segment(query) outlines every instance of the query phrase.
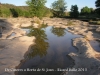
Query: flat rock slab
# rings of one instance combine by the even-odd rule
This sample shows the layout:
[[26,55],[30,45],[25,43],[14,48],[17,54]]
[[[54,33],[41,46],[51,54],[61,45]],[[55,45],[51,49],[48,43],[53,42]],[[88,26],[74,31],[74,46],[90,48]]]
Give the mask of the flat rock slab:
[[92,49],[92,48],[86,39],[82,38],[77,38],[73,39],[73,45],[78,48],[78,52],[76,53],[70,53],[69,56],[71,56],[75,61],[75,65],[72,67],[78,70],[74,71],[70,71],[66,72],[67,73],[63,75],[99,75],[100,73],[100,60],[96,58],[96,56],[97,54],[99,58],[100,57],[100,53],[98,53]]
[[15,71],[6,71],[6,68],[10,69],[14,68],[13,69],[15,69],[15,67],[19,65],[20,61],[20,60],[24,59],[24,55],[27,51],[30,45],[33,44],[34,44],[35,37],[22,36],[22,37],[17,38],[10,40],[0,40],[0,75],[15,75],[14,72]]

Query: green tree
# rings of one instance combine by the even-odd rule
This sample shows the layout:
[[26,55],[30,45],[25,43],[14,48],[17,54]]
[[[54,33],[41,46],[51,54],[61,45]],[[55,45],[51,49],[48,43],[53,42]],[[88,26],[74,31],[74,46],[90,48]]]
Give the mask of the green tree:
[[76,18],[79,16],[79,13],[77,5],[72,5],[70,11],[71,9],[70,15],[71,17]]
[[64,13],[67,7],[66,4],[65,0],[57,0],[59,1],[55,1],[52,3],[52,7],[54,16],[56,16],[60,17],[64,16]]
[[86,6],[82,8],[81,11],[81,15],[88,15],[93,13],[93,8],[89,8]]
[[12,14],[13,17],[18,17],[19,16],[17,11],[13,8],[10,8],[10,10]]
[[96,11],[100,16],[100,0],[96,0],[95,5],[97,7]]
[[46,1],[47,0],[27,0],[26,2],[29,6],[30,7],[30,11],[33,17],[36,16],[40,18],[42,18],[44,13],[44,9]]

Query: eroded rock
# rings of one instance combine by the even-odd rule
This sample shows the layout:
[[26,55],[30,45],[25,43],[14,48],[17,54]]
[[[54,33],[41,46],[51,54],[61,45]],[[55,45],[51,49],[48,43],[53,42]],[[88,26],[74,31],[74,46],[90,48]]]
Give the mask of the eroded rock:
[[[78,52],[76,53],[70,53],[69,56],[71,56],[75,61],[75,65],[72,67],[78,70],[76,71],[68,71],[67,74],[64,75],[98,75],[100,72],[100,60],[96,58],[95,54],[96,55],[100,55],[100,53],[97,53],[97,52],[93,50],[89,43],[88,43],[86,39],[82,38],[75,38],[77,39],[73,39],[73,46],[77,47],[78,48]],[[81,69],[79,72],[80,67]]]
[[11,68],[15,69],[16,66],[19,65],[20,61],[21,60],[25,58],[23,57],[25,53],[26,53],[28,49],[31,44],[34,44],[35,37],[22,36],[22,37],[9,40],[1,40],[0,42],[0,46],[4,46],[2,47],[2,51],[0,51],[0,75],[15,75],[14,72],[15,71],[8,71],[5,69],[13,69]]

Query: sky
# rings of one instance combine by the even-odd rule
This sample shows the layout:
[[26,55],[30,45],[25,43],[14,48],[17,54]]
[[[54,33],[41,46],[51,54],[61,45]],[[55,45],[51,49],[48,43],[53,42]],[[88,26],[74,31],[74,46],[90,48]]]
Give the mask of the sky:
[[[67,4],[67,10],[70,11],[71,5],[75,5],[76,4],[79,8],[79,12],[81,8],[85,6],[91,7],[95,9],[96,8],[95,5],[95,1],[97,0],[65,0],[65,1]],[[6,3],[13,4],[17,6],[22,6],[27,4],[25,2],[28,0],[0,0],[1,3]],[[55,2],[53,1],[58,1],[56,0],[47,0],[46,6],[50,8],[51,7],[51,3]]]

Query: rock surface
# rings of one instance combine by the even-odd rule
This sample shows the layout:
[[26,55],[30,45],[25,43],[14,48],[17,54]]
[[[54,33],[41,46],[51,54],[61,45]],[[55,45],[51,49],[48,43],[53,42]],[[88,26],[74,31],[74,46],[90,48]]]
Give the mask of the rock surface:
[[[17,66],[24,57],[23,57],[25,53],[28,49],[31,44],[34,44],[35,37],[31,37],[25,36],[26,32],[21,29],[20,26],[24,27],[31,26],[33,23],[34,20],[35,22],[33,26],[33,27],[38,28],[39,26],[38,22],[42,23],[39,19],[35,17],[36,18],[10,18],[6,20],[0,20],[0,24],[3,28],[2,29],[2,37],[0,39],[0,75],[14,75],[14,72],[5,71],[5,68],[15,68],[15,66]],[[71,56],[75,61],[75,66],[72,67],[75,68],[87,68],[87,71],[81,72],[66,72],[66,74],[64,75],[99,75],[100,73],[100,62],[99,57],[100,59],[100,54],[93,50],[87,41],[88,40],[94,40],[92,39],[96,38],[100,39],[100,36],[97,34],[90,31],[88,30],[96,30],[98,31],[100,27],[98,29],[98,26],[94,26],[90,25],[86,22],[81,21],[77,20],[73,20],[62,18],[44,18],[43,21],[44,24],[47,24],[49,26],[53,26],[57,28],[65,28],[69,27],[69,29],[68,30],[74,34],[79,34],[84,36],[86,38],[77,38],[73,40],[73,45],[78,48],[78,52],[76,53],[70,53],[69,56]],[[13,32],[14,33],[16,34],[13,36],[10,36]],[[8,38],[7,38],[9,35],[10,37]],[[68,27],[69,22],[70,24]],[[72,21],[72,25],[71,23]]]
[[1,21],[0,19],[0,24],[4,25],[2,31],[2,37],[0,39],[0,75],[15,75],[14,72],[15,71],[7,71],[7,67],[9,69],[13,69],[11,68],[15,69],[17,65],[19,65],[20,62],[23,58],[24,60],[24,55],[27,51],[30,45],[33,44],[34,44],[35,37],[29,37],[24,35],[26,35],[26,31],[23,31],[20,27],[19,29],[21,22],[22,21],[26,19],[23,19],[19,18],[21,19],[16,18],[10,19],[10,18],[7,20],[3,20]]
[[98,53],[92,49],[92,48],[89,43],[88,43],[86,39],[82,38],[77,38],[73,40],[73,45],[78,48],[78,52],[76,53],[70,53],[69,56],[71,56],[75,61],[75,65],[72,67],[78,70],[76,71],[72,71],[66,72],[67,73],[63,75],[99,75],[100,73],[100,59],[97,59],[96,56],[97,54],[99,58],[100,57],[100,53]]
[[100,32],[100,27],[99,27],[95,30],[98,32]]
[[35,37],[22,36],[22,37],[17,38],[10,40],[0,40],[0,75],[15,75],[14,72],[15,71],[5,71],[7,67],[9,69],[13,68],[13,69],[21,62],[19,61],[25,58],[23,57],[25,53],[26,53],[28,49],[31,44],[34,44]]
[[32,26],[31,22],[27,23],[23,23],[22,22],[21,27],[28,27]]

